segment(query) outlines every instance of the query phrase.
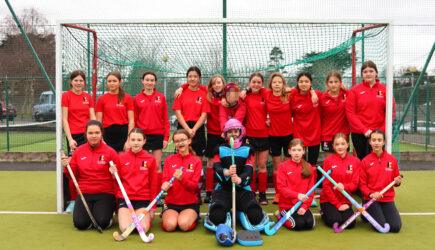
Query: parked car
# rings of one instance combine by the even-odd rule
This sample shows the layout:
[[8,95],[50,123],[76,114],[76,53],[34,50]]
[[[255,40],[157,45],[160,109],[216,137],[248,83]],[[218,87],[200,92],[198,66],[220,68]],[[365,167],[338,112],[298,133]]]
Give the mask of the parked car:
[[8,119],[10,120],[8,121],[13,121],[17,115],[17,112],[15,107],[10,103],[8,103],[8,107],[6,107],[6,103],[4,101],[0,101],[0,121],[2,121]]
[[[426,131],[426,121],[418,120],[416,124],[415,131],[413,125],[411,122],[406,122],[400,127],[400,131],[402,132],[409,133],[416,131],[420,133],[425,133]],[[435,122],[429,121],[429,133],[435,133]]]
[[40,122],[44,121],[53,120],[56,118],[56,110],[55,99],[52,91],[43,91],[40,96],[38,104],[34,105],[33,107],[32,118],[36,121],[40,121]]

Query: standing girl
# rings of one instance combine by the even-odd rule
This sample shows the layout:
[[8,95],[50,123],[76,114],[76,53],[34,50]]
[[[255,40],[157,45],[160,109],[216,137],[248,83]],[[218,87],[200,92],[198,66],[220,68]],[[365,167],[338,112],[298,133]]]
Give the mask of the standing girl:
[[[313,165],[317,164],[317,160],[319,155],[321,131],[320,110],[318,103],[313,103],[311,90],[312,86],[312,77],[310,73],[306,72],[302,72],[297,77],[297,86],[295,91],[292,91],[291,106],[293,118],[294,138],[298,138],[302,140],[305,146],[307,147],[306,158],[309,163]],[[315,89],[315,93],[320,99],[321,95],[321,92]]]
[[[157,195],[158,191],[157,180],[157,168],[155,159],[152,155],[143,150],[143,146],[146,140],[142,130],[138,128],[134,128],[129,132],[128,141],[131,150],[124,152],[119,155],[121,165],[110,167],[110,171],[113,175],[114,171],[118,171],[121,180],[128,196],[137,214],[145,213],[145,218],[140,222],[145,232],[147,232],[150,228],[152,219],[154,216],[153,212],[151,213],[146,213],[145,209],[153,198]],[[118,216],[119,227],[122,233],[133,221],[126,203],[121,192],[118,187],[116,194],[119,203]]]
[[[69,163],[72,171],[76,178],[79,186],[88,205],[96,221],[101,228],[106,229],[110,227],[112,223],[112,218],[115,208],[114,181],[109,170],[109,162],[112,161],[119,166],[119,159],[117,153],[110,147],[102,141],[102,134],[103,130],[102,125],[99,121],[91,120],[86,125],[86,143],[78,147],[74,152],[71,159],[63,157],[62,161],[63,167]],[[75,204],[73,215],[74,226],[81,231],[92,228],[92,222],[86,211],[81,199],[77,198]],[[63,172],[68,173],[66,167]]]
[[[195,229],[199,215],[199,209],[197,192],[198,190],[198,185],[202,170],[202,161],[194,153],[190,146],[192,141],[189,133],[183,129],[179,129],[173,133],[173,141],[178,153],[171,155],[165,159],[163,173],[163,180],[162,189],[167,191],[162,213],[162,226],[165,231],[172,231],[176,230],[177,226],[183,231],[189,231]],[[171,188],[169,182],[172,176],[177,177]],[[180,167],[185,167],[181,171]]]
[[[370,153],[368,138],[373,130],[379,129],[385,132],[386,99],[386,86],[380,82],[378,78],[378,72],[376,64],[370,60],[363,63],[361,70],[361,74],[363,79],[362,83],[356,85],[349,91],[349,95],[346,104],[346,114],[350,125],[352,136],[352,142],[357,154],[358,158],[362,159]],[[393,117],[395,117],[395,105],[393,102]]]
[[201,72],[199,68],[195,66],[191,66],[187,71],[188,88],[184,90],[180,96],[174,100],[172,108],[175,112],[178,122],[178,129],[184,129],[189,133],[192,138],[192,147],[198,156],[202,157],[204,154],[206,144],[204,123],[207,117],[207,113],[210,111],[209,104],[206,100],[207,96],[207,91],[200,87]]
[[[357,190],[359,182],[359,176],[361,167],[361,163],[359,159],[349,154],[348,151],[349,144],[347,135],[338,132],[333,139],[333,148],[335,153],[330,155],[324,160],[323,169],[326,171],[332,169],[331,177],[338,183],[338,187],[334,187],[327,179],[323,182],[321,195],[320,196],[320,205],[322,213],[322,218],[327,226],[332,227],[334,223],[342,224],[344,222],[353,214],[352,206],[349,200],[341,194],[340,190],[344,190],[349,193],[353,193]],[[353,228],[355,224],[354,220],[349,226],[349,228]]]
[[385,134],[380,130],[376,130],[371,133],[369,143],[373,150],[373,151],[362,160],[362,168],[359,187],[363,195],[364,204],[373,198],[377,200],[366,210],[381,226],[387,223],[390,225],[390,232],[399,232],[402,225],[400,215],[395,205],[395,192],[394,187],[390,189],[381,196],[380,191],[394,180],[396,187],[400,186],[402,179],[400,174],[397,160],[395,157],[384,150],[385,140]]
[[279,202],[279,209],[280,215],[283,210],[289,210],[299,201],[303,202],[299,209],[292,216],[296,225],[292,225],[290,221],[287,221],[284,225],[289,229],[293,228],[296,230],[309,230],[313,228],[315,224],[315,220],[313,214],[309,209],[315,194],[313,193],[309,196],[305,195],[308,191],[316,182],[316,173],[315,168],[302,158],[305,152],[303,143],[301,139],[295,138],[290,143],[288,149],[291,158],[283,162],[279,166],[277,176],[277,186],[280,197]]
[[338,133],[342,133],[348,138],[350,131],[349,125],[346,116],[346,109],[345,104],[347,97],[347,91],[343,89],[342,79],[340,73],[336,71],[332,71],[327,74],[326,83],[327,90],[323,94],[320,99],[321,119],[321,143],[322,151],[332,153],[334,152],[332,141],[333,137]]
[[251,74],[245,99],[246,109],[245,124],[247,139],[247,143],[251,145],[255,153],[255,160],[253,173],[251,183],[252,192],[256,192],[257,188],[256,183],[256,173],[258,170],[258,181],[259,203],[263,205],[267,204],[266,192],[267,186],[267,170],[266,166],[269,150],[269,133],[266,121],[267,115],[266,106],[266,102],[260,91],[263,85],[264,79],[263,75],[258,72]]
[[[85,84],[86,77],[84,72],[79,70],[71,72],[70,79],[70,83],[71,89],[68,91],[62,94],[62,99],[61,103],[62,109],[62,119],[63,129],[67,139],[67,149],[70,153],[78,147],[86,142],[85,136],[86,124],[90,119],[95,119],[94,105],[93,100],[89,94],[83,91]],[[72,182],[64,175],[64,189],[65,205],[69,201],[68,206],[65,211],[70,213],[73,211],[75,202],[77,195],[75,188]]]
[[125,145],[128,145],[127,140],[128,132],[134,128],[134,110],[133,99],[129,94],[125,93],[121,86],[122,80],[119,72],[114,71],[109,73],[106,77],[108,92],[100,97],[97,102],[96,109],[96,119],[103,123],[103,127],[105,131],[104,136],[104,141],[117,152],[123,151]]
[[167,147],[170,133],[170,127],[168,117],[168,110],[165,96],[156,90],[155,85],[157,81],[156,73],[148,71],[143,74],[142,77],[143,90],[134,97],[135,119],[136,126],[142,130],[146,136],[146,141],[143,147],[146,151],[151,151],[156,161],[158,174],[157,187],[161,187],[162,170],[161,166],[162,150]]

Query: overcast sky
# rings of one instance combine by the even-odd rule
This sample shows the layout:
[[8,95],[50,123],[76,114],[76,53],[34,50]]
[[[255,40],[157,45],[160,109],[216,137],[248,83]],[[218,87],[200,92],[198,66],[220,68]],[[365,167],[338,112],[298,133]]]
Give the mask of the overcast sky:
[[[228,18],[280,18],[303,19],[377,19],[392,20],[395,25],[401,25],[416,24],[425,26],[400,27],[394,29],[394,43],[395,65],[401,65],[414,64],[422,66],[430,48],[435,40],[435,1],[429,0],[323,0],[227,0]],[[55,24],[57,19],[156,19],[181,18],[185,19],[202,18],[222,18],[222,0],[124,0],[118,1],[104,0],[9,0],[19,16],[22,9],[33,7],[45,15],[50,23]],[[0,18],[10,14],[5,2],[0,0]],[[435,62],[430,65],[435,69]]]

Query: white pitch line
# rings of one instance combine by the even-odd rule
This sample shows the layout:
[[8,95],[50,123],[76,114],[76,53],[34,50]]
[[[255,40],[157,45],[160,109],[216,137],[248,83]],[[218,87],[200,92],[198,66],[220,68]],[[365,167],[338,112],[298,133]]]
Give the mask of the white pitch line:
[[[44,211],[0,211],[0,214],[21,214],[36,215],[40,214],[45,215],[55,215],[57,214],[62,215],[66,215],[67,213],[48,212]],[[403,212],[399,214],[401,215],[404,216],[435,216],[435,212]],[[318,213],[314,213],[314,217],[315,216],[319,217],[321,215]],[[268,216],[274,216],[274,213],[267,213]],[[205,213],[200,213],[201,216],[205,216],[207,214]],[[156,212],[155,214],[160,216],[160,212]]]

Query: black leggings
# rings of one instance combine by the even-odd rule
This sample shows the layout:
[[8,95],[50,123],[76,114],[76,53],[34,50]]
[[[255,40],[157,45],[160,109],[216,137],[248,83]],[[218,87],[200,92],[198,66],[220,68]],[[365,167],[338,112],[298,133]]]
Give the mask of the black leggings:
[[[354,212],[353,211],[351,207],[351,205],[347,210],[341,211],[340,211],[333,205],[331,203],[325,202],[326,203],[321,203],[320,206],[322,212],[322,216],[321,216],[324,222],[328,227],[332,227],[334,223],[338,223],[340,225],[344,223],[348,218],[352,216]],[[347,226],[349,229],[354,227],[355,225],[356,220],[355,219],[352,223]]]
[[[242,212],[246,214],[250,223],[253,225],[258,225],[262,221],[263,217],[263,212],[261,208],[256,199],[255,195],[252,191],[244,190],[236,190],[236,210]],[[212,194],[210,207],[209,212],[209,217],[212,222],[216,225],[220,224],[225,223],[227,213],[231,210],[232,206],[232,192],[224,190],[215,190]]]
[[[387,222],[390,226],[390,232],[394,232],[396,233],[400,231],[402,224],[401,220],[400,215],[396,207],[394,202],[374,202],[367,210],[367,211],[382,227]],[[365,204],[368,201],[364,201]]]
[[308,162],[312,165],[316,165],[319,155],[320,147],[320,143],[319,145],[311,146],[307,146],[306,149],[306,157],[305,157],[307,162]]
[[[112,222],[113,214],[115,210],[115,196],[111,194],[103,193],[97,194],[84,194],[85,199],[91,212],[99,226],[103,229],[106,229],[111,226]],[[80,197],[78,195],[75,205],[73,213],[73,222],[75,227],[80,230],[84,230],[89,229],[92,225],[92,221],[87,213],[85,208]]]
[[311,211],[308,209],[305,213],[304,215],[300,215],[296,213],[298,212],[293,213],[292,216],[295,222],[294,229],[295,230],[299,231],[302,230],[310,230],[314,228],[315,223],[315,219]]
[[107,145],[108,145],[118,152],[123,151],[125,142],[126,142],[128,135],[128,124],[122,125],[115,124],[108,127],[104,128],[103,138]]
[[353,146],[356,152],[358,158],[361,160],[371,152],[371,148],[367,136],[366,138],[364,134],[356,134],[352,133],[351,135],[352,141]]

